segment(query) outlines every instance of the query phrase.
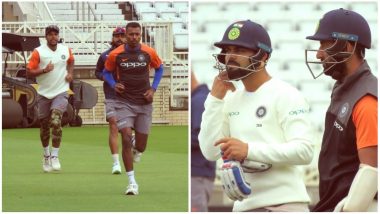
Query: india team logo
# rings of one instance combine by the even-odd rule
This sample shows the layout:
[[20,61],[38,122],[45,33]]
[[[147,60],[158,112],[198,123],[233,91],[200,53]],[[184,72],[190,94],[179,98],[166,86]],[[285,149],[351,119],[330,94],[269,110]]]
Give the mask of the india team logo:
[[145,56],[142,54],[141,53],[138,57],[138,61],[140,62],[144,62],[145,60]]
[[240,29],[236,27],[233,27],[229,32],[228,34],[228,38],[231,40],[235,40],[236,39],[240,36]]
[[340,119],[341,118],[342,118],[346,116],[348,112],[349,108],[349,104],[348,103],[344,103],[341,108],[338,115]]
[[266,108],[264,106],[260,106],[256,111],[256,116],[259,118],[261,118],[265,116],[266,112]]

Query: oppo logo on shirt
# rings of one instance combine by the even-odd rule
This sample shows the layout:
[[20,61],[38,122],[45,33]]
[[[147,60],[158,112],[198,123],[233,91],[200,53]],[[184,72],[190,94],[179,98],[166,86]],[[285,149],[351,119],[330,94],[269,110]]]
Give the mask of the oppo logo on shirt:
[[338,123],[335,121],[334,123],[334,127],[338,129],[338,130],[342,132],[344,130],[342,126]]
[[231,117],[234,116],[238,116],[239,114],[239,112],[230,112],[227,114]]
[[307,109],[297,109],[299,110],[294,110],[289,112],[289,115],[296,115],[308,113],[310,111]]
[[133,67],[131,68],[140,67],[146,67],[147,65],[147,63],[145,62],[122,62],[118,65],[120,65],[120,67],[127,68]]

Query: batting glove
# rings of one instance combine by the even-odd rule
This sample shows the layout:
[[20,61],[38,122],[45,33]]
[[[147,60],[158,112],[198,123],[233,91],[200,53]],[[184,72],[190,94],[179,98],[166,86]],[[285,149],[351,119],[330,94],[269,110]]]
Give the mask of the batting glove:
[[221,173],[222,183],[223,189],[225,193],[230,199],[235,201],[237,200],[241,201],[248,197],[251,193],[251,189],[250,184],[245,181],[244,173],[241,166],[240,162],[237,161],[225,160],[221,168]]

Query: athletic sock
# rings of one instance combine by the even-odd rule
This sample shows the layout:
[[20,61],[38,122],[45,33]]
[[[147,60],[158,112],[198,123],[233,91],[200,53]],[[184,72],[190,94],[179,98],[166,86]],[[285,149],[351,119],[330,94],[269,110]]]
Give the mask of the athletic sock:
[[119,164],[119,154],[112,154],[113,164],[116,165],[114,164]]
[[134,171],[129,171],[128,173],[127,171],[127,175],[129,178],[129,183],[132,184],[130,183],[136,184],[136,181],[134,175]]
[[52,147],[52,149],[51,156],[58,157],[59,148]]
[[136,146],[136,140],[134,135],[131,139],[131,143],[133,148],[137,147]]
[[50,156],[49,146],[45,147],[43,147],[44,152],[44,156],[47,156],[45,157]]

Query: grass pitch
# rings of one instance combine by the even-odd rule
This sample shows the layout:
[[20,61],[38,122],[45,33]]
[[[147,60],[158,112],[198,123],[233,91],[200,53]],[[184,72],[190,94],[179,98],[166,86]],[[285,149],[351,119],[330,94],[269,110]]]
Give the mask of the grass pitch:
[[[176,127],[166,126],[153,126],[149,138],[147,148],[142,157],[141,162],[134,164],[135,176],[139,185],[139,196],[125,196],[124,192],[128,183],[124,167],[121,175],[111,175],[112,161],[108,144],[108,127],[95,127],[63,128],[63,138],[59,154],[62,167],[60,172],[43,173],[42,168],[42,148],[39,138],[39,129],[22,129],[2,130],[2,211],[114,211],[137,212],[143,211],[148,212],[156,211],[165,212],[169,211],[188,212],[188,131],[187,126]],[[119,139],[119,151],[121,151],[121,143]]]

